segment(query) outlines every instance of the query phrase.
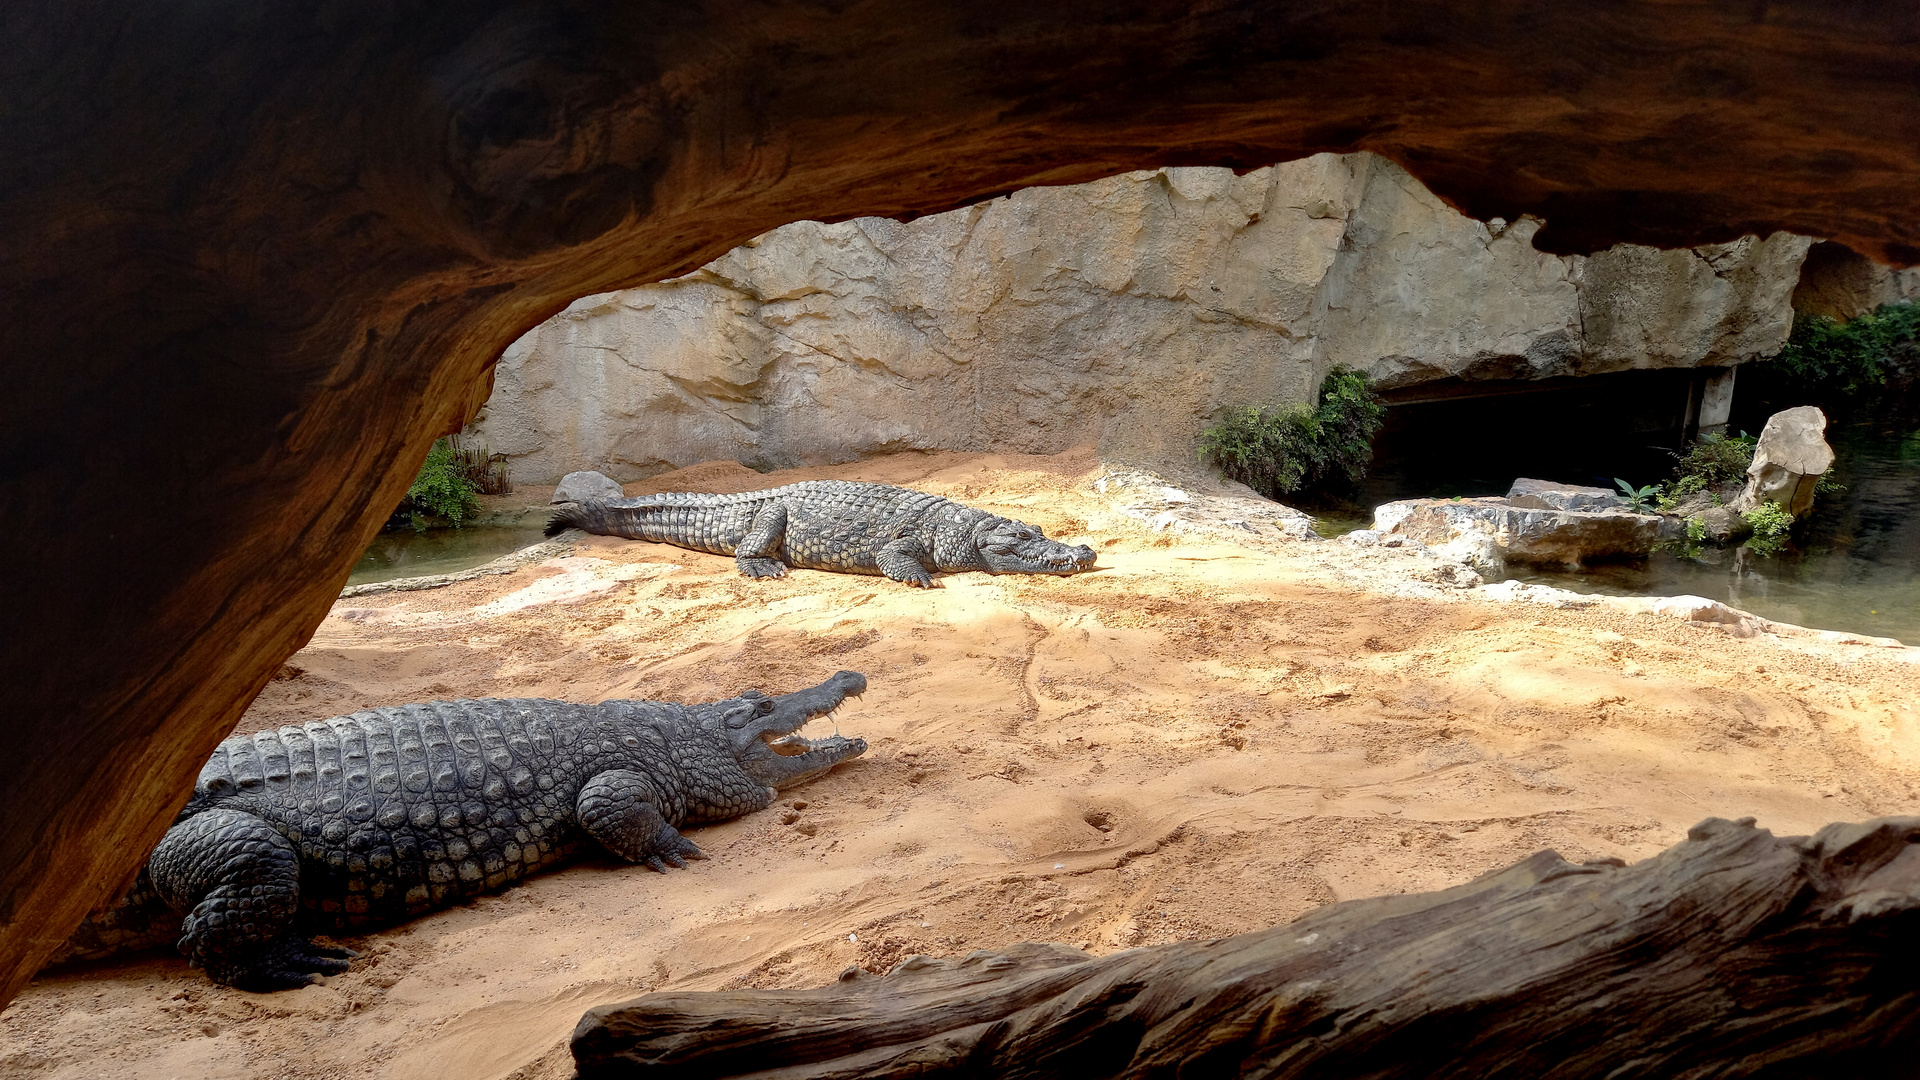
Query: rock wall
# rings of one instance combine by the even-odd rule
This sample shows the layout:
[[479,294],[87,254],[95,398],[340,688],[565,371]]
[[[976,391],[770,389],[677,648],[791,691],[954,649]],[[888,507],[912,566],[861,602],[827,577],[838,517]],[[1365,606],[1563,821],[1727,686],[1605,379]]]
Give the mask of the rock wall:
[[769,468],[833,462],[902,449],[1053,451],[1093,441],[1110,457],[1147,463],[1192,462],[1194,436],[1224,404],[1308,400],[1330,365],[1359,367],[1390,388],[1439,378],[1522,379],[1656,367],[1736,364],[1779,348],[1791,325],[1790,297],[1809,241],[1789,234],[1675,251],[1622,245],[1591,256],[1550,256],[1531,247],[1538,220],[1482,223],[1456,213],[1392,161],[1364,153],[1317,156],[1236,176],[1225,168],[1168,168],[1065,187],[1037,188],[909,223],[868,217],[832,225],[802,221],[766,233],[684,278],[583,299],[506,350],[480,429],[522,482],[551,483],[570,470],[592,468],[626,480],[716,457]]
[[1843,320],[1871,311],[1884,304],[1920,300],[1920,268],[1896,269],[1883,266],[1838,242],[1817,242],[1808,252],[1791,302],[1796,314],[1824,315]]

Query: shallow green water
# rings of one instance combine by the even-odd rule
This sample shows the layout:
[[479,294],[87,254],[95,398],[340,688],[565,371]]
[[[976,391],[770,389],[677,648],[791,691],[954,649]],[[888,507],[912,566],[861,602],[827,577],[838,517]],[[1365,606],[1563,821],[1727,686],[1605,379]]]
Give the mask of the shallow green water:
[[407,530],[380,533],[348,578],[349,586],[409,577],[450,573],[479,566],[542,540],[547,514],[538,511],[526,513],[518,523],[504,526],[492,525],[452,529],[431,529],[418,533]]

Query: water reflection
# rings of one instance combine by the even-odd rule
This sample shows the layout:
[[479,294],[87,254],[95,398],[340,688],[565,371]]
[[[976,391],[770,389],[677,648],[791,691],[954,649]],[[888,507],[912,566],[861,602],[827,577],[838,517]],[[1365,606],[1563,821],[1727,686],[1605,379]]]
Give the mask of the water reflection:
[[547,513],[533,510],[511,525],[474,526],[461,529],[431,529],[418,533],[405,530],[380,533],[347,580],[352,585],[410,577],[449,573],[478,566],[542,540]]

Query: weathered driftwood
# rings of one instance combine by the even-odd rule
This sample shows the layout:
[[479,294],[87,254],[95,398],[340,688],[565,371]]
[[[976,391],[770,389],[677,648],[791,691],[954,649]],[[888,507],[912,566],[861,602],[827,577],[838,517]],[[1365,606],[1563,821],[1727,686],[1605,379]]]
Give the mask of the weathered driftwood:
[[1691,830],[1687,841],[1636,865],[1569,863],[1548,850],[1448,891],[1338,903],[1273,930],[1214,941],[1184,942],[1095,958],[1066,946],[1032,945],[956,960],[908,959],[882,978],[851,970],[836,985],[814,990],[655,994],[588,1012],[572,1041],[582,1080],[624,1076],[800,1078],[939,1076],[1049,1077],[1574,1078],[1905,1075],[1920,1065],[1920,995],[1920,817],[1828,826],[1813,837],[1778,838],[1746,821],[1709,820]]

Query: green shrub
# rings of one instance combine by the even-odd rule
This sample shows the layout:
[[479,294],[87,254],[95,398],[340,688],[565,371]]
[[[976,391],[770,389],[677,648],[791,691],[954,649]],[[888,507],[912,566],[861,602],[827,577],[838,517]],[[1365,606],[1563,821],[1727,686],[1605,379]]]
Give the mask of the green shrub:
[[1909,303],[1889,304],[1844,322],[1820,314],[1796,318],[1787,346],[1767,363],[1770,371],[1787,383],[1810,389],[1836,388],[1849,395],[1882,386],[1893,372],[1911,367],[1920,343],[1920,305]]
[[472,443],[466,432],[436,441],[387,527],[392,528],[404,525],[419,532],[436,523],[458,528],[480,514],[479,494],[509,494],[512,490],[505,454],[490,454],[484,444]]
[[1785,545],[1793,522],[1792,516],[1784,507],[1772,502],[1763,502],[1742,515],[1753,531],[1745,546],[1761,555],[1772,555]]
[[1696,515],[1686,519],[1686,538],[1690,543],[1698,544],[1705,540],[1707,535],[1705,521]]
[[399,512],[407,515],[412,528],[419,531],[427,527],[431,518],[439,518],[456,528],[479,514],[478,486],[469,476],[450,439],[442,438],[435,441],[421,469],[409,487]]
[[1222,420],[1202,433],[1199,447],[1202,458],[1213,462],[1228,476],[1272,498],[1334,484],[1354,484],[1363,478],[1372,454],[1372,443],[1384,420],[1385,408],[1362,373],[1336,366],[1323,382],[1317,407],[1247,406],[1231,410]]
[[1701,436],[1676,456],[1674,493],[1679,497],[1703,490],[1709,490],[1744,481],[1758,440],[1743,433],[1736,438],[1712,433]]

